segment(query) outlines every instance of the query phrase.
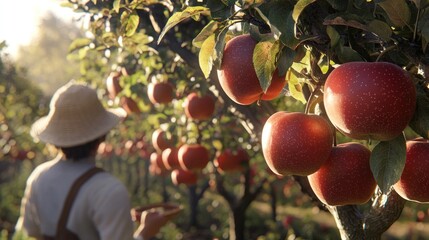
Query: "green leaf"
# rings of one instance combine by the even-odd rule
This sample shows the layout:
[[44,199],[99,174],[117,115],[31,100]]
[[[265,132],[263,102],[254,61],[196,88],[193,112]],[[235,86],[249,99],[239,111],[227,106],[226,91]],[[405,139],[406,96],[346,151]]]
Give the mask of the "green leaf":
[[389,41],[392,34],[392,30],[390,26],[386,23],[382,21],[378,20],[374,19],[376,20],[373,20],[367,24],[368,30],[374,33],[378,36],[385,41]]
[[120,6],[121,2],[121,0],[114,0],[113,5],[113,10],[117,13],[119,13]]
[[225,38],[228,31],[228,27],[224,27],[221,32],[217,34],[216,35],[215,51],[213,56],[213,60],[216,67],[216,68],[220,69],[221,67],[223,55],[224,48],[226,43]]
[[207,6],[210,10],[210,12],[212,19],[220,20],[224,20],[231,16],[231,6],[226,5],[223,0],[208,0],[207,2]]
[[215,45],[215,34],[212,34],[211,36],[206,39],[203,43],[199,52],[199,64],[201,69],[204,74],[205,77],[208,78],[212,69],[213,63],[213,56]]
[[381,8],[386,12],[390,20],[395,27],[402,27],[406,26],[410,22],[411,16],[411,12],[409,7],[406,2],[406,0],[388,0],[378,3]]
[[209,37],[217,30],[219,26],[219,22],[213,20],[209,22],[192,41],[193,45],[194,46],[200,48],[203,42]]
[[380,142],[376,145],[372,151],[370,160],[370,164],[371,170],[378,185],[380,189],[383,193],[388,193],[392,185],[396,183],[400,178],[405,165],[406,153],[406,141],[404,135],[401,134],[393,140]]
[[363,59],[358,52],[351,48],[352,47],[344,46],[339,46],[338,50],[336,52],[341,63],[351,62],[358,61],[363,61]]
[[422,48],[423,52],[425,52],[428,44],[429,42],[429,11],[425,11],[425,14],[422,15],[419,20],[418,28],[420,32],[422,39]]
[[347,9],[348,1],[342,0],[325,0],[335,9],[341,11],[343,11]]
[[298,19],[302,12],[305,8],[306,7],[312,3],[316,1],[317,0],[299,0],[295,5],[292,13],[292,17],[295,22],[297,22]]
[[305,98],[302,90],[302,86],[297,75],[296,75],[294,70],[291,68],[289,68],[289,70],[287,74],[288,87],[290,95],[295,99],[303,103],[304,104],[307,102]]
[[414,115],[409,124],[409,125],[413,130],[414,131],[421,136],[427,139],[429,139],[429,99],[425,92],[424,87],[417,85],[417,96],[416,109]]
[[[277,28],[276,26],[271,24],[270,20],[262,11],[262,10],[257,7],[255,7],[254,10],[255,10],[266,25],[260,26],[259,28],[259,32],[263,33],[274,34],[275,36],[279,36],[281,33]],[[268,30],[266,26],[270,27],[269,28]]]
[[428,5],[429,7],[429,0],[410,0],[416,5],[417,9],[422,9],[427,7]]
[[255,68],[256,74],[259,80],[260,85],[264,92],[266,92],[271,83],[274,70],[275,72],[276,59],[279,49],[279,42],[262,41],[257,43],[254,50],[253,55],[253,63]]
[[69,53],[82,48],[88,46],[91,42],[92,44],[92,40],[87,38],[77,38],[70,44],[69,49],[68,48]]
[[330,40],[330,44],[331,48],[333,48],[338,45],[340,39],[340,35],[339,34],[335,29],[334,27],[328,25],[326,29],[326,31],[331,41]]
[[157,42],[158,45],[166,33],[167,32],[182,21],[192,17],[194,17],[201,14],[209,14],[210,12],[208,8],[200,6],[191,6],[193,7],[188,7],[182,11],[174,13],[168,20],[166,24],[161,32]]
[[279,71],[279,76],[284,76],[293,63],[296,53],[295,51],[287,47],[283,47],[283,48],[277,62],[277,67]]
[[133,35],[136,31],[138,27],[139,23],[139,18],[135,11],[133,13],[129,15],[128,19],[126,20],[125,35],[125,36],[129,37]]
[[292,17],[292,6],[290,6],[284,2],[280,1],[273,3],[269,10],[268,17],[270,23],[281,33],[280,40],[287,46],[292,49],[295,49],[299,42],[295,35],[295,22]]

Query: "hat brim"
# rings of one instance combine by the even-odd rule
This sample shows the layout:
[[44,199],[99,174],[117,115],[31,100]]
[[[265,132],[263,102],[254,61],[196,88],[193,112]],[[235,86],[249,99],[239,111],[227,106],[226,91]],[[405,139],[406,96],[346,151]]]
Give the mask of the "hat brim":
[[74,122],[70,124],[64,124],[69,120],[64,118],[61,122],[57,121],[53,121],[50,115],[45,116],[37,120],[32,126],[30,132],[32,137],[46,143],[48,143],[58,147],[71,147],[80,145],[89,142],[107,134],[112,129],[123,119],[126,117],[126,113],[124,109],[120,108],[111,108],[106,110],[104,115],[98,115],[95,120],[89,116],[80,116],[79,122]]

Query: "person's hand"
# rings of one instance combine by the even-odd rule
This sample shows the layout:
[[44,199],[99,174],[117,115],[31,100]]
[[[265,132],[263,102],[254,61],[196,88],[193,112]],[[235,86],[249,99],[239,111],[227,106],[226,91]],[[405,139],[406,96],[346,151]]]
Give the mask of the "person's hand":
[[131,213],[133,221],[140,222],[139,230],[140,234],[144,239],[148,239],[154,236],[158,233],[162,226],[164,226],[167,222],[178,214],[183,208],[175,204],[165,203],[158,203],[154,204],[148,205],[138,208],[132,208]]
[[155,236],[159,231],[161,227],[165,225],[168,221],[170,219],[168,219],[158,211],[155,209],[150,209],[152,210],[147,210],[142,212],[140,222],[142,229],[141,235],[142,235],[144,239],[148,239],[151,237]]

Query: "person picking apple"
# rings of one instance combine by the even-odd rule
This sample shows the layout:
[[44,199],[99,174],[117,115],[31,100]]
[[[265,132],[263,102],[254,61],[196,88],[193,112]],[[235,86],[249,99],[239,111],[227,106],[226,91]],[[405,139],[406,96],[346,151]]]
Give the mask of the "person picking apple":
[[[22,201],[19,219],[15,227],[16,231],[37,239],[65,239],[69,240],[80,239],[107,239],[111,240],[138,239],[147,239],[158,233],[160,228],[172,218],[155,209],[149,210],[142,214],[139,225],[136,230],[130,214],[131,206],[129,195],[125,186],[117,179],[109,173],[95,166],[95,158],[99,145],[104,142],[108,132],[118,124],[126,115],[123,109],[108,109],[104,108],[97,96],[96,91],[85,84],[72,81],[57,90],[51,100],[49,113],[35,122],[32,126],[30,133],[35,139],[54,146],[59,150],[58,156],[37,166],[29,176]],[[164,207],[172,208],[177,214],[179,207],[171,205]]]

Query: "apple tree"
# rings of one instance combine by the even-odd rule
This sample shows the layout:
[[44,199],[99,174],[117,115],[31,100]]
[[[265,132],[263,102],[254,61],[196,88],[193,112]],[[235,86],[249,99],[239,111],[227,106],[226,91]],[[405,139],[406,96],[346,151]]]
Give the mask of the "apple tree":
[[[121,94],[110,100],[110,104],[119,104],[138,113],[130,117],[134,126],[148,120],[150,126],[143,130],[146,134],[153,128],[161,128],[171,134],[177,148],[186,144],[200,144],[210,147],[210,157],[229,147],[237,149],[241,147],[255,154],[252,158],[258,165],[259,185],[247,188],[241,198],[235,199],[225,188],[223,175],[219,174],[218,166],[202,170],[230,205],[232,211],[243,213],[271,177],[265,170],[267,166],[277,175],[292,177],[320,208],[328,210],[334,218],[343,239],[378,239],[399,217],[406,201],[428,202],[423,193],[429,192],[428,181],[416,182],[415,168],[423,169],[426,159],[418,159],[413,151],[421,152],[410,142],[411,138],[423,137],[416,143],[427,147],[428,129],[427,107],[429,103],[427,82],[429,59],[427,48],[429,41],[429,1],[385,0],[370,1],[350,0],[318,0],[232,1],[209,0],[195,1],[142,1],[138,0],[90,1],[69,0],[67,4],[88,17],[92,37],[76,39],[70,48],[82,62],[83,77],[104,86],[96,76],[97,71],[108,73],[114,69],[125,69],[126,75],[120,79]],[[156,82],[168,82],[175,87],[175,99],[182,99],[195,90],[201,95],[211,94],[217,101],[213,120],[209,121],[183,117],[185,110],[179,101],[153,103],[146,93],[149,86]],[[237,229],[229,234],[232,239],[244,239],[242,231]],[[235,125],[239,125],[246,131],[235,131]],[[231,226],[242,226],[242,222],[235,222]],[[127,107],[131,98],[134,108]],[[235,220],[244,218],[233,214]]]

